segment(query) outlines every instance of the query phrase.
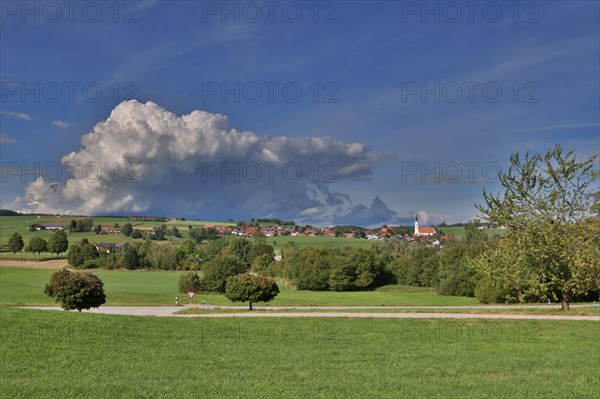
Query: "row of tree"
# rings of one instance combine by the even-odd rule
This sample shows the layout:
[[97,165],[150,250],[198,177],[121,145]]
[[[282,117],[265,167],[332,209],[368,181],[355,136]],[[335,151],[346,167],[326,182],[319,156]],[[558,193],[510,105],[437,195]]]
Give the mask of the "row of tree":
[[257,271],[269,271],[274,260],[274,251],[272,246],[268,245],[264,239],[255,240],[228,237],[216,239],[200,245],[196,244],[194,240],[190,239],[179,245],[167,243],[159,243],[149,240],[126,244],[122,246],[111,248],[109,253],[103,250],[98,252],[96,246],[89,243],[87,239],[83,239],[79,243],[71,245],[69,249],[68,258],[70,265],[83,268],[103,267],[109,269],[115,269],[123,267],[130,270],[139,269],[188,270],[202,270],[213,260],[219,257],[232,258],[239,262],[246,269],[253,269]]
[[45,240],[39,237],[33,237],[26,246],[22,236],[16,232],[9,237],[8,246],[9,251],[15,253],[20,252],[25,249],[26,251],[34,253],[49,252],[59,254],[68,250],[68,243],[67,234],[63,231],[55,231],[50,237],[48,241]]

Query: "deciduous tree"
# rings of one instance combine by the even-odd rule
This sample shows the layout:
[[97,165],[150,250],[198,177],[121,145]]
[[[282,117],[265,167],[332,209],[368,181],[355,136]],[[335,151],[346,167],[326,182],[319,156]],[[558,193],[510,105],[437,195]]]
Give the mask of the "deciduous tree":
[[273,280],[260,276],[248,273],[234,276],[227,279],[225,294],[227,298],[234,302],[249,302],[249,310],[252,310],[252,302],[268,302],[275,298],[279,293],[279,289],[277,285]]
[[565,154],[561,146],[557,146],[543,155],[526,153],[523,159],[518,153],[511,155],[511,165],[506,173],[498,173],[503,192],[497,195],[484,193],[485,204],[477,206],[487,220],[508,227],[507,242],[503,246],[506,252],[495,251],[487,253],[472,264],[475,269],[497,284],[514,289],[519,300],[538,300],[553,299],[562,302],[563,309],[568,309],[572,297],[600,289],[600,280],[597,236],[593,236],[598,222],[595,212],[598,195],[592,188],[599,175],[594,169],[597,155],[580,161],[572,150]]
[[67,235],[65,231],[61,230],[56,230],[53,234],[48,241],[48,251],[54,253],[59,254],[68,250],[69,245]]
[[65,269],[56,272],[52,275],[49,283],[45,286],[44,293],[49,296],[54,298],[61,306],[65,310],[76,310],[88,309],[99,306],[105,303],[106,297],[103,288],[103,283],[97,276],[86,272],[72,272]]
[[22,251],[24,247],[24,243],[22,237],[19,233],[15,232],[10,236],[9,240],[8,245],[9,250],[14,253]]

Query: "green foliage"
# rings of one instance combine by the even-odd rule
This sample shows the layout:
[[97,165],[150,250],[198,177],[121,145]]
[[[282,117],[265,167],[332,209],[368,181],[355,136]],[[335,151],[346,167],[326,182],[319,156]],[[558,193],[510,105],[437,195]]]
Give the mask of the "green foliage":
[[371,289],[389,282],[388,273],[385,267],[390,260],[389,256],[377,246],[370,249],[354,248],[311,248],[299,249],[293,245],[287,244],[282,251],[284,255],[281,265],[275,265],[273,269],[278,270],[277,274],[286,278],[296,285],[299,289],[320,291],[325,290],[342,291]]
[[463,239],[451,238],[445,241],[443,250],[439,256],[438,278],[439,280],[436,290],[439,294],[445,295],[468,296],[474,296],[477,282],[480,276],[472,269],[468,267],[468,262],[478,256],[484,251],[497,243],[496,239],[489,238],[483,231],[478,229],[478,223],[471,223],[466,226],[466,233]]
[[137,249],[133,245],[128,245],[124,252],[123,259],[123,265],[126,269],[131,270],[138,269],[140,266],[140,261]]
[[505,302],[510,295],[487,276],[478,281],[477,285],[474,290],[474,295],[481,303],[488,304],[500,303]]
[[29,250],[33,253],[37,252],[38,254],[42,252],[46,252],[48,248],[47,247],[47,242],[43,239],[39,237],[33,237],[29,242]]
[[67,256],[68,264],[75,267],[78,267],[83,264],[84,260],[83,256],[81,252],[81,249],[79,245],[71,245],[69,248]]
[[126,223],[122,228],[121,233],[125,235],[126,236],[131,236],[133,232],[133,227],[131,223]]
[[247,239],[243,238],[237,238],[229,241],[227,245],[227,252],[241,261],[247,266],[250,266],[251,259],[249,258],[249,254],[252,248],[252,242]]
[[93,307],[98,307],[105,303],[106,298],[104,293],[102,281],[96,276],[90,273],[82,272],[73,272],[63,269],[54,273],[51,277],[50,282],[44,287],[44,293],[59,302],[62,308],[66,310],[76,310],[89,309]]
[[334,291],[349,291],[355,289],[354,283],[356,276],[355,270],[353,266],[349,264],[344,262],[335,265],[331,270],[329,278],[329,288]]
[[227,278],[246,272],[248,268],[241,260],[233,256],[227,255],[220,255],[208,262],[203,267],[204,279],[208,291],[225,293]]
[[54,253],[58,254],[64,252],[68,250],[69,246],[68,240],[66,232],[61,230],[56,230],[48,240],[48,251]]
[[91,244],[84,238],[79,245],[71,245],[68,252],[67,257],[68,263],[72,266],[77,267],[81,267],[86,261],[98,259],[99,254],[95,246]]
[[139,239],[143,237],[143,236],[140,230],[138,229],[134,229],[131,235],[132,238],[135,239]]
[[398,284],[418,286],[429,287],[433,287],[437,285],[438,281],[437,273],[438,267],[438,256],[434,249],[425,247],[425,245],[419,244],[411,246],[409,252],[400,255],[392,263],[390,267],[396,278]]
[[19,252],[21,252],[24,247],[24,244],[22,236],[18,233],[16,232],[11,235],[9,239],[8,246],[9,250],[14,253]]
[[79,232],[88,232],[94,230],[93,219],[89,218],[84,218],[86,219],[76,220],[71,220],[69,228],[70,233]]
[[252,271],[260,274],[267,275],[273,275],[272,267],[274,262],[274,257],[270,254],[266,253],[261,255],[254,257],[251,268]]
[[193,239],[196,243],[200,243],[205,240],[214,240],[218,238],[218,232],[213,228],[207,229],[203,227],[197,227],[190,230],[188,234],[189,238]]
[[179,293],[197,292],[204,290],[205,286],[199,276],[197,272],[188,272],[181,275],[179,281]]
[[277,285],[273,280],[257,275],[247,273],[229,277],[227,280],[225,294],[227,298],[234,302],[249,302],[249,309],[252,310],[252,302],[268,302],[274,299],[279,293],[279,289]]
[[317,291],[329,289],[329,280],[330,270],[333,264],[333,257],[330,251],[324,248],[312,248],[308,250],[300,252],[301,255],[292,260],[292,265],[295,270],[297,287],[302,290],[313,290]]
[[600,288],[600,260],[597,241],[590,237],[597,237],[598,216],[594,214],[599,194],[591,189],[591,185],[599,177],[593,166],[598,156],[591,157],[581,162],[577,160],[573,150],[565,154],[559,145],[544,155],[526,153],[524,161],[518,153],[511,156],[511,165],[507,173],[499,173],[499,179],[504,192],[496,196],[484,193],[485,205],[478,205],[478,209],[492,222],[510,227],[509,232],[503,245],[504,252],[494,250],[487,252],[471,263],[474,270],[486,276],[495,283],[511,288],[512,300],[525,301],[536,301],[550,299],[562,301],[564,310],[569,308],[569,303],[575,296],[588,294]]
[[248,253],[248,260],[252,265],[256,258],[265,255],[273,259],[275,255],[273,247],[265,242],[264,240],[257,240],[252,246]]

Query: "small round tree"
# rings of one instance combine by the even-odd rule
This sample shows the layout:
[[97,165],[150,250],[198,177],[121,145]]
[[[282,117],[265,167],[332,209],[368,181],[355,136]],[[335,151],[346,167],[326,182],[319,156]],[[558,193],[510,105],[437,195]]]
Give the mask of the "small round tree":
[[72,272],[66,269],[55,272],[52,276],[49,283],[45,286],[44,293],[59,302],[64,310],[76,310],[88,309],[99,306],[105,303],[106,297],[103,288],[103,283],[96,275],[85,272]]
[[245,274],[241,274],[228,278],[226,286],[225,295],[227,298],[234,302],[249,302],[249,310],[252,310],[252,302],[268,302],[275,298],[279,293],[279,289],[275,281],[261,276],[247,273]]
[[57,230],[59,231],[54,232],[52,236],[49,238],[47,246],[49,252],[56,253],[57,255],[68,250],[69,246],[68,240],[66,232],[62,230]]
[[24,243],[22,237],[19,233],[15,232],[10,236],[8,246],[9,250],[14,253],[19,252],[24,248]]
[[29,245],[29,249],[32,253],[36,253],[36,251],[39,255],[41,252],[46,252],[47,250],[47,242],[43,239],[39,237],[34,237],[30,240]]

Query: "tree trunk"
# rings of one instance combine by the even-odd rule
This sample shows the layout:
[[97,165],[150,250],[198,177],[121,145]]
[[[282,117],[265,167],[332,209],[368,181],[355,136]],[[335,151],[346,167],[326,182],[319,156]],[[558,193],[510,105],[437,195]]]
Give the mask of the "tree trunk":
[[249,301],[249,310],[252,310],[252,303],[253,302]]
[[565,311],[569,310],[570,308],[569,304],[569,300],[568,296],[564,295],[562,301],[562,310]]

